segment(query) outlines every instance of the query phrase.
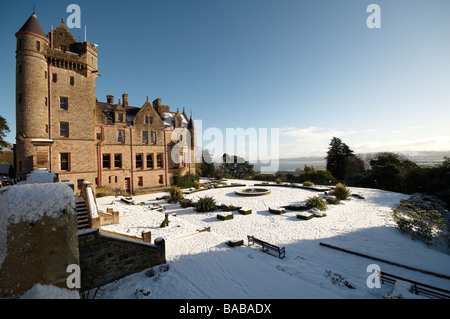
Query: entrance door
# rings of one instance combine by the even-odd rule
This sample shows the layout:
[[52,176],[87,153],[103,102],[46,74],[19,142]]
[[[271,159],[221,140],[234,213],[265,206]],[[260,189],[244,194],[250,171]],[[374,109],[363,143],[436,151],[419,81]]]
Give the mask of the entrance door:
[[131,187],[130,178],[128,177],[126,178],[125,179],[125,191],[128,193],[132,192],[131,191]]

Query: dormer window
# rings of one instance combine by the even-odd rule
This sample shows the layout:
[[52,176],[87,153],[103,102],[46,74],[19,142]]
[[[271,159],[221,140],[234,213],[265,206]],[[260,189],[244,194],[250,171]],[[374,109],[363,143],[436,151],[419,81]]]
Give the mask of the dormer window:
[[118,112],[117,117],[118,122],[123,122],[124,118],[123,113],[119,113]]
[[178,118],[176,121],[177,121],[176,127],[177,125],[177,127],[181,127],[181,119]]
[[63,45],[60,45],[60,50],[64,52],[64,54],[67,50],[67,46]]

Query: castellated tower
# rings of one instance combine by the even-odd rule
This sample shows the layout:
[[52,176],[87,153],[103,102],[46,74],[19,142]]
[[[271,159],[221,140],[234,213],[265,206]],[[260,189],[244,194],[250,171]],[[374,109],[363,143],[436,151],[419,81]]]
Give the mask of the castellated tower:
[[38,160],[35,148],[31,143],[32,140],[49,139],[48,129],[49,117],[47,102],[48,104],[48,81],[45,79],[48,74],[48,69],[47,60],[45,55],[49,48],[50,43],[43,31],[34,13],[16,34],[17,41],[16,62],[16,124],[17,138],[16,152],[17,168],[21,173],[29,172],[36,166],[45,167],[48,163],[48,151],[43,153],[41,148],[42,159]]
[[25,178],[27,173],[38,168],[45,168],[58,173],[60,181],[67,180],[76,183],[84,180],[95,181],[96,157],[94,131],[94,114],[96,105],[95,90],[95,80],[98,75],[97,64],[97,50],[93,44],[85,42],[77,42],[66,27],[63,19],[60,25],[46,35],[43,30],[34,12],[17,33],[16,70],[16,171],[18,177]]
[[35,14],[33,13],[17,33],[16,68],[16,124],[17,132],[15,150],[16,177],[24,179],[33,169],[44,168],[58,174],[59,181],[72,181],[76,192],[80,190],[84,181],[102,188],[129,193],[170,186],[177,176],[196,173],[195,161],[196,133],[193,119],[188,117],[185,110],[174,112],[158,98],[150,103],[148,97],[142,106],[129,105],[128,94],[124,93],[116,105],[113,95],[107,94],[106,103],[96,100],[96,79],[99,75],[96,45],[86,42],[78,42],[66,27],[63,19],[59,26],[45,34]]

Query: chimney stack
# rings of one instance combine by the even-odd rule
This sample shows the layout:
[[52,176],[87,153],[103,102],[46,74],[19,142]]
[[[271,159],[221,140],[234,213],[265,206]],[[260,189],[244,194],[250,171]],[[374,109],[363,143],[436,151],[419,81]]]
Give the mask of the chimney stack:
[[128,106],[128,93],[124,93],[122,96],[123,100],[123,106],[126,107]]
[[106,97],[107,99],[107,103],[114,104],[114,96],[110,95],[107,95]]

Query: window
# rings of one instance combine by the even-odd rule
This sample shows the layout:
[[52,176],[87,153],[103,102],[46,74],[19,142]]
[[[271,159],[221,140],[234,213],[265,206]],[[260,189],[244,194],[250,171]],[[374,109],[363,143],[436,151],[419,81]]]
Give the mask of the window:
[[122,168],[122,154],[120,153],[118,154],[114,154],[114,168]]
[[136,168],[139,169],[143,169],[143,154],[136,154]]
[[118,122],[123,122],[123,113],[118,113],[117,116]]
[[148,124],[152,124],[153,122],[153,118],[150,116],[145,116],[145,123]]
[[43,98],[45,99],[44,102],[45,102],[45,106],[49,105],[48,104],[48,98],[47,97]]
[[138,186],[143,186],[143,177],[142,176],[138,176]]
[[97,140],[101,140],[101,133],[96,133],[96,138]]
[[82,189],[82,184],[83,186],[84,179],[78,179],[77,182],[77,189],[80,190]]
[[124,143],[125,141],[125,131],[123,130],[118,130],[118,142],[120,143]]
[[18,73],[21,74],[22,72],[22,65],[19,65],[18,68]]
[[159,175],[159,184],[163,184],[163,175]]
[[60,46],[60,50],[61,50],[65,53],[67,50],[67,46],[61,45]]
[[156,155],[158,156],[156,158],[157,162],[157,167],[159,168],[163,168],[163,155],[164,154],[160,153]]
[[60,170],[63,171],[70,171],[70,153],[60,153]]
[[68,138],[69,136],[69,123],[67,122],[60,122],[60,137],[64,137]]
[[71,76],[70,79],[70,85],[73,86],[74,86],[74,83],[75,81],[73,76]]
[[148,144],[148,133],[147,131],[143,131],[142,134],[142,143],[144,144]]
[[103,154],[103,168],[109,168],[107,169],[111,168],[111,159],[110,154]]
[[60,109],[63,110],[68,110],[68,98],[66,97],[60,97]]
[[152,131],[151,133],[150,131],[150,143],[152,144],[156,144],[156,132]]
[[112,181],[112,176],[109,176],[108,179],[108,181],[111,185]]
[[22,95],[20,92],[18,95],[18,103],[21,103],[22,101]]
[[57,83],[57,75],[58,74],[54,73],[52,75],[52,82]]
[[146,157],[146,162],[147,168],[151,168],[152,169],[154,168],[153,163],[153,154],[147,154]]
[[177,127],[181,127],[181,120],[179,119],[177,119]]
[[39,51],[40,51],[40,41],[36,41],[36,50]]
[[47,79],[48,73],[47,75],[47,71],[44,71],[44,78]]

